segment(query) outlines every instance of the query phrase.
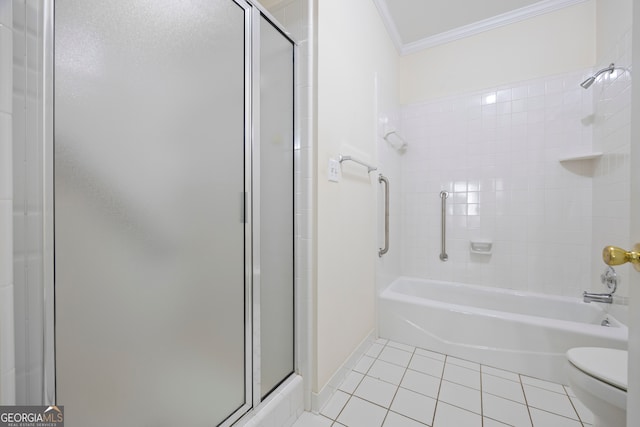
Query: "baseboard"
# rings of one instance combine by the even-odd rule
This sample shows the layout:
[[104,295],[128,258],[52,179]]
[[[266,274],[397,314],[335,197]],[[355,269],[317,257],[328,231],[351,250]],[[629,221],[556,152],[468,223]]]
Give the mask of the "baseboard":
[[350,373],[362,356],[364,355],[376,338],[376,332],[374,328],[358,346],[341,366],[334,374],[319,393],[312,392],[311,401],[311,411],[317,414],[329,400],[349,373]]

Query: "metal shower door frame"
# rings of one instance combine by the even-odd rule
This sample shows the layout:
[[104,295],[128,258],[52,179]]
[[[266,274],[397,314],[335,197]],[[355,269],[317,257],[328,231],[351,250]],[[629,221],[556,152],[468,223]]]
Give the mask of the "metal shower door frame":
[[[259,213],[253,209],[252,200],[260,195],[255,193],[252,183],[255,166],[260,159],[254,159],[254,144],[259,144],[259,93],[260,83],[259,66],[260,18],[262,14],[294,44],[294,57],[296,53],[295,43],[282,28],[273,21],[267,11],[250,0],[232,0],[245,11],[245,47],[244,136],[245,237],[245,261],[244,265],[245,291],[245,404],[219,425],[223,427],[231,425],[261,403],[259,380],[259,358],[254,350],[254,324],[259,328],[259,318],[254,311],[254,299],[256,295],[253,283],[255,263],[254,259],[256,242],[252,236],[259,235]],[[44,265],[43,275],[44,295],[44,334],[43,341],[44,361],[43,374],[44,404],[56,404],[55,306],[54,197],[54,43],[55,26],[54,7],[55,0],[44,0],[43,89],[43,127],[41,137],[43,148],[43,197],[44,213],[43,217]],[[297,130],[294,122],[294,135]]]

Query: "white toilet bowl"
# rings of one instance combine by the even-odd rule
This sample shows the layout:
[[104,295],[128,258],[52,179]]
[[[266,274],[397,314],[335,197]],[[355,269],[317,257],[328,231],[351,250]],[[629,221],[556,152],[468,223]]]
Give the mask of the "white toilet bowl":
[[607,348],[582,347],[570,349],[567,353],[569,384],[577,397],[594,415],[594,427],[626,427],[627,392],[627,365],[628,355],[627,351]]

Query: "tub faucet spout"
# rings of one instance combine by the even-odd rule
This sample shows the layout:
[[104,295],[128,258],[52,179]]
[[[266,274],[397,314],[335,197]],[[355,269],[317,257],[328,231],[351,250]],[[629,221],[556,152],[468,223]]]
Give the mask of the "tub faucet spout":
[[612,294],[608,293],[591,293],[584,291],[583,294],[583,301],[587,303],[594,302],[605,303],[610,304],[613,302],[613,298]]

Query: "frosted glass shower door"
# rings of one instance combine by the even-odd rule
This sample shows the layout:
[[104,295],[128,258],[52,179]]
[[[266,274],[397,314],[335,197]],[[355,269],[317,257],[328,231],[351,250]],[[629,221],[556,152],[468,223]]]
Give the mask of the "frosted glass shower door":
[[294,371],[294,228],[293,143],[294,139],[293,44],[263,17],[260,21],[260,145],[259,149],[260,225],[260,327],[261,397],[265,396]]
[[55,270],[57,403],[65,406],[67,426],[215,426],[251,407],[251,380],[247,381],[247,282],[246,253],[250,253],[250,230],[245,217],[245,139],[248,110],[245,101],[248,6],[240,0],[111,0],[107,1],[61,0],[55,1]]

